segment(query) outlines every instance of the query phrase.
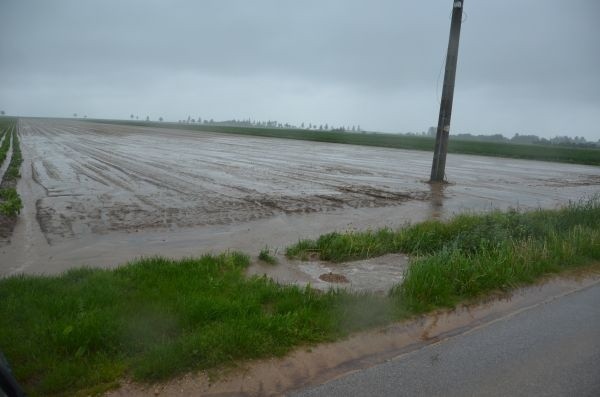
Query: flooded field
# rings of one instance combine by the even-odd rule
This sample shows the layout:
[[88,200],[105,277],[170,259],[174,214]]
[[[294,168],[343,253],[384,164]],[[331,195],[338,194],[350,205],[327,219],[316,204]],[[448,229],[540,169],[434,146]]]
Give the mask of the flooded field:
[[55,273],[78,265],[114,266],[137,257],[161,254],[176,257],[238,249],[254,255],[266,245],[281,252],[285,246],[298,240],[335,230],[393,227],[429,218],[446,218],[463,211],[482,211],[494,208],[518,207],[522,208],[553,207],[600,192],[600,167],[573,165],[450,154],[447,167],[449,185],[433,187],[427,183],[432,153],[425,152],[163,129],[37,119],[20,119],[19,126],[24,161],[18,189],[26,205],[11,238],[0,243],[0,274],[27,273]]

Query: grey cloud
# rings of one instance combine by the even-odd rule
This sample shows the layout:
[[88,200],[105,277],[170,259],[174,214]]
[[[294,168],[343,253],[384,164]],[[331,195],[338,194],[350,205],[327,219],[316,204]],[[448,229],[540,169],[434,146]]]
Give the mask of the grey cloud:
[[[0,107],[23,114],[66,115],[75,111],[108,117],[126,117],[131,111],[174,119],[201,113],[214,118],[242,117],[267,118],[293,122],[308,121],[363,125],[368,128],[390,131],[422,131],[437,120],[436,88],[447,41],[451,1],[437,0],[406,2],[387,0],[365,1],[231,1],[46,1],[10,0],[0,3],[0,85]],[[593,0],[541,0],[496,2],[467,0],[464,7],[468,15],[461,40],[453,131],[513,133],[527,131],[547,136],[564,133],[600,139],[593,108],[600,106],[600,53],[597,40],[600,30],[594,20],[600,15],[600,2]],[[576,122],[560,113],[578,114]],[[504,118],[494,116],[500,106]]]

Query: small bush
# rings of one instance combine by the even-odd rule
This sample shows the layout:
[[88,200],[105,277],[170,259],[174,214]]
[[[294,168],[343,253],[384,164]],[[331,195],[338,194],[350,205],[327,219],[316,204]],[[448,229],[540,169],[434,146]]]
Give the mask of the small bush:
[[9,216],[14,216],[18,215],[23,207],[21,199],[17,193],[16,189],[12,188],[5,189],[0,189],[0,199],[3,201],[0,201],[0,213]]

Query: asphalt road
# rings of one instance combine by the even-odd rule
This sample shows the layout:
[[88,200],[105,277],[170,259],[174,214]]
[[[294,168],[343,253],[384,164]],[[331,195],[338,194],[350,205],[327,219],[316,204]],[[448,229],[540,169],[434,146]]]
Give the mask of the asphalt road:
[[519,396],[600,396],[600,283],[590,287],[451,338],[401,356],[384,364],[364,370],[311,389],[300,392],[296,396]]

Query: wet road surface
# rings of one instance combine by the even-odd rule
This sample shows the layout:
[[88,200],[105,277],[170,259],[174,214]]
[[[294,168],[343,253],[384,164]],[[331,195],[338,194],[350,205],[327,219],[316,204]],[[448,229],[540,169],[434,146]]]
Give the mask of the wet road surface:
[[538,396],[600,396],[600,312],[597,307],[600,300],[600,284],[591,287],[571,294],[454,337],[401,356],[391,361],[347,376],[315,388],[294,394],[299,397],[320,396]]
[[402,226],[407,223],[430,218],[446,218],[463,211],[479,211],[513,206],[523,208],[554,207],[600,191],[600,167],[573,165],[461,155],[448,156],[447,172],[451,185],[433,187],[427,183],[432,153],[413,151],[176,130],[39,119],[20,119],[19,126],[24,161],[18,188],[25,206],[10,241],[0,242],[0,275],[22,272],[55,273],[78,265],[113,266],[138,257],[158,254],[179,257],[237,248],[253,255],[266,245],[280,250],[301,238],[314,237],[330,231]]

